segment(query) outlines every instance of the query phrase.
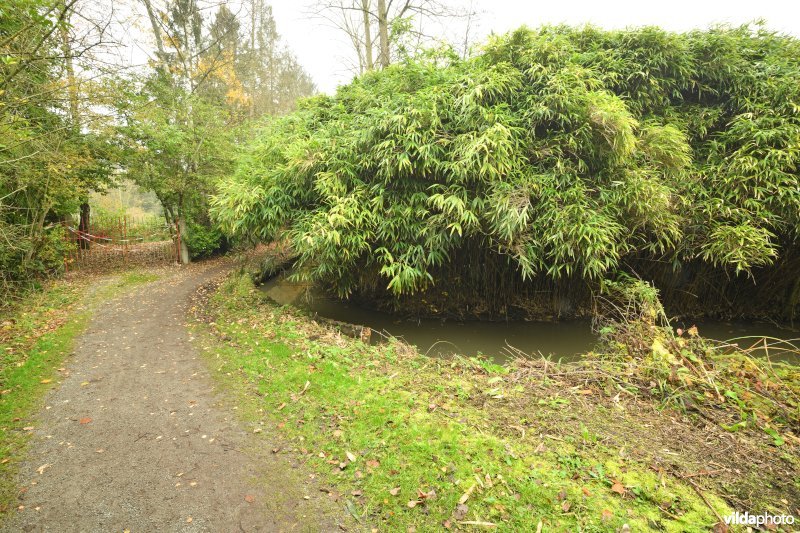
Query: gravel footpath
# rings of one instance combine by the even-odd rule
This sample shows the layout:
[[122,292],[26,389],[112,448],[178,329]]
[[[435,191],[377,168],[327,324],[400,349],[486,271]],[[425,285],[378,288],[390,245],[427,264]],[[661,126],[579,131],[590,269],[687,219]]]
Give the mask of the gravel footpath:
[[190,295],[202,284],[222,272],[224,267],[214,263],[180,269],[127,295],[101,304],[61,373],[61,384],[46,398],[46,406],[36,424],[28,462],[21,468],[22,508],[6,521],[1,531],[337,531],[344,520],[343,511],[313,485],[302,468],[268,452],[270,436],[254,435],[244,429],[222,397],[214,393],[214,385],[185,325]]

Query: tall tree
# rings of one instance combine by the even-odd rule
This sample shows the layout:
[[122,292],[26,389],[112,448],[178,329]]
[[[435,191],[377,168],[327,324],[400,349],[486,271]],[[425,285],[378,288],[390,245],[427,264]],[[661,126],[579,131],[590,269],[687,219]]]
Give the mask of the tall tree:
[[[372,70],[378,65],[383,69],[403,54],[413,54],[426,45],[445,40],[441,25],[464,21],[469,25],[477,15],[471,3],[468,8],[442,0],[404,0],[399,2],[383,0],[320,0],[311,7],[311,14],[324,20],[346,36],[351,45],[356,59],[356,69],[359,73]],[[373,60],[376,44],[374,36],[377,36],[377,61]],[[469,30],[463,33],[469,37]]]
[[64,0],[53,3],[27,0],[13,0],[3,7],[0,21],[0,167],[0,293],[10,283],[22,283],[32,275],[57,268],[62,263],[53,241],[52,225],[63,216],[74,212],[92,190],[102,190],[111,180],[112,170],[109,139],[105,135],[102,117],[89,111],[88,101],[102,106],[107,102],[102,94],[93,92],[87,73],[97,80],[110,70],[99,60],[99,54],[114,42],[102,15],[92,5],[74,0]]
[[145,83],[130,80],[127,101],[120,108],[122,131],[129,144],[127,172],[140,186],[155,192],[162,204],[168,221],[179,224],[183,237],[182,259],[187,262],[194,235],[211,229],[205,199],[219,177],[230,171],[232,142],[246,127],[247,121],[265,114],[279,114],[291,110],[297,98],[311,94],[314,90],[309,77],[280,43],[271,9],[260,0],[252,0],[247,21],[224,5],[212,12],[196,0],[170,0],[159,6],[152,0],[143,0],[158,48],[155,69]]

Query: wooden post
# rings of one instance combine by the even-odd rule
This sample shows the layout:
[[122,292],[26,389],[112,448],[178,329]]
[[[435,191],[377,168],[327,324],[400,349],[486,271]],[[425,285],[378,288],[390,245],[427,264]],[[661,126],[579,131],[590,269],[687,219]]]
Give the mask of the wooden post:
[[127,215],[123,215],[123,259],[127,262],[128,241],[127,222]]
[[176,233],[175,244],[175,258],[177,263],[181,263],[181,241],[180,226],[178,221],[176,219],[175,224]]
[[68,273],[69,258],[70,248],[70,237],[68,225],[67,221],[62,219],[62,236],[64,247],[64,274]]

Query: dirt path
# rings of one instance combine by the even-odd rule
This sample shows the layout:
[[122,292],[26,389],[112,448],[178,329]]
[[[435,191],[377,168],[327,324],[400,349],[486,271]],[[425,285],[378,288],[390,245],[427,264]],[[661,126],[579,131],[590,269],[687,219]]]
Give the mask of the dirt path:
[[188,299],[198,286],[220,272],[220,266],[198,266],[187,269],[100,306],[63,372],[62,384],[47,397],[46,407],[37,423],[29,461],[21,472],[24,508],[6,522],[3,531],[336,531],[344,512],[308,483],[306,474],[264,450],[270,445],[244,429],[212,389],[214,385],[197,352],[185,324]]

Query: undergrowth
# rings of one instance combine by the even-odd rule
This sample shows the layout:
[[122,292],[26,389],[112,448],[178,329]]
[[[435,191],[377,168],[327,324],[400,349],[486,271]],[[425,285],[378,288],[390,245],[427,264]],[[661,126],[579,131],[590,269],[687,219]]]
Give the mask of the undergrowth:
[[[682,415],[672,400],[681,385],[657,395],[628,390],[622,400],[648,398],[652,401],[625,424],[630,442],[616,440],[603,428],[603,419],[620,424],[619,388],[630,387],[633,379],[613,384],[614,402],[593,375],[611,375],[614,361],[595,373],[599,358],[577,366],[524,363],[501,366],[477,359],[434,359],[421,356],[412,348],[399,343],[371,346],[343,337],[286,308],[277,307],[261,298],[247,275],[229,278],[210,300],[205,318],[216,338],[207,338],[210,364],[227,385],[239,391],[257,431],[264,425],[284,442],[273,451],[297,456],[331,485],[331,492],[363,525],[388,530],[448,528],[461,529],[496,527],[508,531],[536,530],[537,526],[583,531],[638,530],[707,531],[733,511],[724,483],[713,485],[692,476],[713,476],[714,472],[674,475],[669,468],[691,462],[675,457],[667,469],[630,450],[651,446],[637,440],[654,432],[642,427],[654,422],[667,426]],[[769,411],[771,418],[762,425],[788,435],[793,416]],[[681,423],[687,442],[705,440],[704,429]],[[718,366],[710,383],[731,387]],[[694,340],[677,338],[674,345],[694,349]],[[682,383],[683,388],[699,385],[704,396],[706,386],[697,379]],[[771,509],[787,509],[779,498],[769,504]],[[757,414],[766,407],[750,402],[747,407]],[[693,370],[710,372],[710,366],[693,363]],[[770,485],[762,473],[761,485]],[[725,376],[739,375],[732,368]]]

